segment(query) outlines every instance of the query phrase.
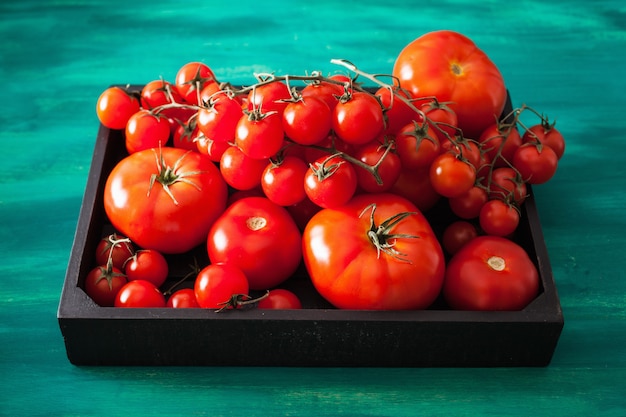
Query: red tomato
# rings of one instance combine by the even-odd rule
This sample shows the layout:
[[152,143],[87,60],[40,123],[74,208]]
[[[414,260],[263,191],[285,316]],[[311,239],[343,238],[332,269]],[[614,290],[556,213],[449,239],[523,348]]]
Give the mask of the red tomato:
[[429,167],[413,170],[403,168],[398,179],[390,191],[407,199],[412,203],[420,210],[424,212],[429,210],[441,199],[441,195],[433,188],[429,175]]
[[358,182],[356,172],[352,164],[341,157],[332,155],[320,158],[313,164],[308,169],[305,175],[304,184],[305,193],[311,201],[323,208],[337,207],[346,203],[354,194],[356,190]]
[[527,197],[527,186],[520,174],[515,169],[508,167],[500,167],[493,170],[491,174],[491,182],[485,181],[489,188],[489,199],[500,199],[514,202],[519,206],[521,206]]
[[333,111],[338,102],[337,97],[343,96],[344,90],[342,85],[332,83],[325,81],[319,81],[308,85],[302,89],[301,94],[304,97],[315,97],[325,102],[331,111]]
[[100,122],[105,126],[109,128],[118,130],[125,129],[127,123],[131,116],[140,110],[140,101],[129,92],[119,87],[113,87],[108,88],[102,92],[97,101],[96,108],[97,116]]
[[86,293],[94,302],[100,306],[107,307],[113,306],[118,292],[127,282],[126,277],[119,268],[108,265],[101,265],[91,270],[87,275],[84,282],[84,289]]
[[478,236],[478,231],[474,224],[464,220],[460,220],[452,223],[446,227],[442,236],[442,245],[448,254],[453,255],[462,247],[474,238]]
[[268,164],[263,173],[261,179],[261,186],[265,195],[270,200],[276,204],[283,206],[288,206],[293,205],[302,201],[307,197],[304,188],[304,178],[309,166],[301,159],[293,156],[286,156],[276,163],[272,162]]
[[166,146],[171,132],[169,120],[164,116],[152,113],[148,110],[140,110],[129,119],[125,129],[125,143],[128,154],[131,154],[142,150]]
[[477,47],[471,40],[462,34],[446,30],[441,30],[428,33],[416,39],[404,47],[397,57],[392,73],[399,81],[401,86],[409,91],[415,98],[434,96],[441,102],[447,102],[449,107],[455,112],[458,118],[458,125],[466,138],[477,138],[487,126],[500,116],[506,101],[507,93],[502,75],[497,67],[484,52]]
[[191,109],[176,106],[169,108],[161,108],[161,106],[165,106],[177,103],[180,104],[184,103],[184,100],[174,85],[167,81],[161,79],[151,81],[144,85],[141,92],[141,105],[143,109],[150,110],[158,108],[160,114],[168,118],[175,119],[184,122],[188,120],[191,115],[196,112]]
[[384,113],[386,122],[385,125],[385,133],[394,135],[402,128],[414,120],[421,120],[422,116],[418,113],[402,99],[408,100],[412,99],[411,95],[406,91],[395,86],[391,88],[381,87],[375,93],[385,110]]
[[207,252],[212,263],[226,263],[240,268],[247,277],[251,290],[262,290],[272,288],[282,283],[294,273],[301,261],[301,233],[286,209],[262,197],[247,197],[239,200],[230,205],[211,228],[207,241]]
[[369,170],[354,164],[358,185],[362,191],[373,193],[386,192],[390,190],[400,176],[402,165],[400,158],[393,150],[387,150],[390,145],[385,146],[375,141],[360,147],[356,152],[354,157],[370,167],[375,168],[380,180],[380,184],[374,175]]
[[440,140],[438,135],[435,130],[427,123],[423,121],[414,121],[402,127],[395,136],[395,146],[403,167],[407,169],[419,169],[429,167],[434,160],[441,152]]
[[199,135],[195,140],[195,144],[194,145],[199,153],[206,155],[214,162],[220,162],[224,153],[229,148],[233,146],[228,142],[215,141],[207,138],[203,135]]
[[290,291],[285,289],[277,288],[269,291],[268,295],[257,303],[257,308],[262,309],[301,309],[302,305],[300,300],[297,295]]
[[445,103],[440,102],[437,100],[431,99],[421,105],[420,108],[424,113],[427,121],[435,128],[442,139],[445,138],[450,139],[456,137],[458,132],[458,119],[456,113]]
[[237,146],[230,146],[223,151],[220,161],[220,170],[223,177],[227,184],[238,190],[252,190],[260,185],[263,172],[267,166],[268,160],[256,159],[246,156]]
[[475,185],[466,192],[456,197],[449,198],[448,202],[451,209],[454,214],[463,219],[472,219],[478,217],[482,208],[489,198],[487,192],[483,187]]
[[129,259],[125,266],[124,271],[129,281],[141,279],[152,282],[155,286],[160,287],[167,279],[169,271],[168,263],[164,256],[158,251],[150,249],[144,249],[136,252],[134,256]]
[[554,150],[548,146],[544,146],[540,144],[528,143],[521,146],[515,153],[512,160],[512,164],[519,172],[524,181],[530,184],[543,184],[552,178],[556,172],[558,164],[558,157]]
[[197,125],[200,132],[208,139],[219,142],[233,142],[238,123],[243,115],[243,111],[240,104],[236,99],[232,98],[225,92],[213,95],[207,106],[198,110],[197,115]]
[[128,237],[139,246],[145,249],[152,249],[165,253],[181,253],[189,250],[203,242],[212,224],[225,208],[227,196],[227,186],[214,163],[208,158],[196,152],[173,148],[161,148],[136,152],[120,161],[112,170],[106,182],[104,192],[104,205],[106,213],[116,230]]
[[515,151],[522,145],[522,139],[516,127],[499,123],[494,123],[486,128],[479,137],[478,140],[481,145],[483,152],[485,152],[496,167],[508,166],[507,162],[511,164]]
[[553,149],[559,160],[563,156],[565,149],[565,142],[563,136],[554,126],[554,124],[544,123],[535,125],[526,130],[522,138],[523,143],[538,142]]
[[201,270],[197,276],[194,285],[194,292],[198,305],[202,308],[207,308],[218,309],[224,307],[231,300],[233,296],[247,296],[249,289],[248,281],[246,276],[242,270],[233,264],[210,264]]
[[290,139],[299,144],[306,145],[311,145],[316,144],[326,139],[332,126],[331,111],[327,104],[321,99],[319,99],[314,96],[301,97],[301,99],[290,103],[285,107],[282,117],[284,132]]
[[235,136],[235,143],[246,156],[255,159],[267,159],[276,155],[283,148],[285,134],[283,128],[281,117],[278,113],[263,113],[253,112],[241,117],[236,127]]
[[443,281],[445,262],[442,249],[427,220],[411,202],[395,194],[359,194],[345,205],[337,209],[323,209],[312,217],[303,234],[303,245],[304,263],[315,287],[322,296],[336,307],[346,309],[378,310],[387,309],[426,309],[439,295]]
[[450,152],[445,152],[437,157],[431,165],[429,173],[431,182],[434,189],[443,196],[448,198],[457,197],[465,193],[474,186],[476,179],[476,170],[474,166]]
[[134,280],[127,283],[121,288],[116,297],[114,307],[135,308],[157,308],[166,307],[165,297],[153,283],[145,280]]
[[520,221],[520,214],[517,208],[503,200],[493,199],[484,204],[480,211],[479,218],[480,225],[484,232],[489,235],[506,237],[514,233],[518,226]]
[[136,252],[129,238],[113,233],[101,239],[96,248],[96,265],[107,265],[110,257],[113,266],[123,271],[126,261]]
[[537,295],[539,287],[539,275],[535,266],[523,248],[510,240],[501,237],[489,236],[479,236],[466,244],[452,257],[447,266],[443,290],[444,296],[451,308],[459,310],[520,310],[527,306]]
[[199,104],[199,97],[200,93],[206,85],[217,82],[214,74],[210,67],[203,63],[197,62],[190,62],[185,64],[178,70],[175,81],[176,88],[185,101],[192,104]]
[[287,100],[291,99],[291,94],[288,87],[285,83],[278,81],[274,81],[263,85],[257,86],[249,92],[247,106],[248,111],[258,110],[263,113],[277,112],[280,119],[282,117],[282,113],[288,104]]
[[384,118],[381,104],[373,95],[363,92],[354,92],[349,95],[349,97],[342,99],[336,106],[333,113],[332,124],[333,129],[337,136],[348,144],[358,145],[367,143],[377,138],[384,129]]
[[173,308],[198,308],[200,307],[196,299],[194,289],[190,288],[184,288],[174,292],[167,300],[166,307]]

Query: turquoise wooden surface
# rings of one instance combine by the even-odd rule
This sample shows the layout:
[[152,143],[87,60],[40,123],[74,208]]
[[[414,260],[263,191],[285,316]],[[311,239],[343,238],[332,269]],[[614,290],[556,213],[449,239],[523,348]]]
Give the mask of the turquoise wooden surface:
[[[261,2],[93,1],[25,1],[0,4],[0,156],[2,171],[0,186],[0,415],[126,416],[131,415],[208,415],[212,416],[345,415],[356,416],[475,415],[626,416],[626,275],[622,264],[626,242],[624,137],[625,133],[626,9],[621,1],[492,1],[386,2],[370,1]],[[566,320],[551,366],[537,369],[432,369],[78,368],[68,363],[55,315],[96,134],[95,101],[102,90],[113,83],[143,83],[161,76],[169,80],[186,61],[199,60],[208,63],[221,79],[244,84],[250,82],[253,72],[301,73],[314,70],[334,71],[330,58],[347,58],[368,72],[388,73],[400,48],[424,32],[445,27],[470,36],[500,66],[516,106],[524,102],[557,119],[557,125],[566,136],[567,150],[554,180],[535,189],[544,232]]]

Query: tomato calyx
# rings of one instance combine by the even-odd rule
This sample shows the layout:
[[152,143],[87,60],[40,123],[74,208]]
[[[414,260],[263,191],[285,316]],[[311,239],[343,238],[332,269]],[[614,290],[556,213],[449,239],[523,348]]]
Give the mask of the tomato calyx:
[[331,164],[329,162],[338,157],[343,158],[344,154],[340,151],[329,156],[321,162],[317,162],[309,164],[311,169],[317,178],[319,182],[320,182],[332,176],[339,168],[343,164],[348,162],[342,159],[341,161]]
[[367,235],[370,240],[377,250],[377,259],[380,259],[381,252],[385,253],[393,258],[403,262],[412,263],[406,258],[406,254],[399,251],[395,248],[398,239],[407,238],[419,238],[419,236],[400,233],[396,234],[392,233],[392,229],[399,223],[410,215],[417,214],[416,212],[400,212],[384,220],[381,224],[377,225],[374,219],[376,204],[374,203],[369,205],[360,213],[359,217],[362,217],[370,209],[370,226]]
[[100,277],[96,281],[96,285],[102,280],[106,278],[109,290],[113,290],[113,284],[112,282],[115,277],[127,277],[124,273],[115,272],[113,269],[113,264],[112,259],[108,259],[106,266],[99,266],[100,273]]
[[258,297],[254,298],[249,295],[245,294],[234,294],[226,301],[218,303],[221,307],[214,312],[219,313],[227,310],[238,309],[249,306],[256,305],[260,301],[268,297],[269,295],[269,289],[264,294]]
[[166,193],[172,200],[175,205],[179,204],[171,191],[170,186],[179,182],[182,182],[190,185],[200,191],[201,187],[196,183],[192,181],[187,177],[198,175],[202,173],[201,171],[178,172],[181,164],[184,159],[191,151],[187,151],[178,159],[177,159],[172,167],[166,164],[160,148],[159,149],[159,154],[157,154],[155,149],[152,149],[156,161],[158,172],[157,174],[151,174],[148,192],[148,197],[156,181],[161,185]]

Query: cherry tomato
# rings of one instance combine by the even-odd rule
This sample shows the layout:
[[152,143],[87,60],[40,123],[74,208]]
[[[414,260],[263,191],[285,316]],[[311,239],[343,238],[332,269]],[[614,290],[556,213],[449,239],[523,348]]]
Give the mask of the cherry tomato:
[[214,221],[224,211],[227,195],[227,187],[218,169],[210,159],[196,152],[164,147],[136,152],[121,160],[109,174],[104,189],[104,206],[106,214],[116,230],[144,249],[153,249],[166,254],[185,252],[202,243]]
[[342,99],[335,107],[332,120],[332,128],[338,137],[349,144],[358,145],[367,143],[377,138],[384,129],[384,118],[381,104],[373,95],[363,92],[354,92],[347,97]]
[[448,198],[457,197],[465,193],[474,186],[476,179],[476,168],[471,164],[461,159],[451,152],[446,152],[436,157],[429,169],[430,180],[434,189],[443,196]]
[[520,174],[515,169],[508,167],[501,167],[493,169],[491,176],[491,180],[488,184],[489,188],[489,199],[500,199],[513,201],[519,206],[521,206],[528,195],[526,182],[522,178]]
[[370,310],[393,309],[414,309],[427,308],[439,295],[443,281],[445,262],[442,249],[427,220],[414,205],[400,196],[384,193],[359,195],[338,209],[323,209],[313,216],[303,234],[304,263],[315,287],[322,296],[337,308]]
[[184,288],[174,292],[167,300],[166,307],[173,308],[198,308],[200,307],[196,299],[194,289],[190,288]]
[[97,101],[96,108],[98,120],[107,128],[120,130],[125,128],[127,123],[131,116],[140,110],[140,101],[128,91],[116,86],[108,88],[102,92]]
[[434,99],[421,103],[420,109],[424,112],[427,121],[437,132],[442,139],[446,138],[449,139],[454,138],[458,133],[458,119],[456,113],[446,104]]
[[508,166],[507,162],[511,164],[515,151],[522,145],[522,139],[517,128],[507,125],[499,123],[494,123],[487,127],[481,134],[478,139],[482,146],[482,150],[488,155],[493,164],[497,167]]
[[285,135],[281,118],[278,113],[264,113],[252,112],[247,115],[243,115],[240,119],[236,127],[235,136],[235,143],[246,156],[255,159],[267,159],[276,155],[283,147]]
[[291,99],[291,94],[287,85],[282,82],[276,81],[254,87],[249,93],[248,96],[247,107],[248,111],[259,111],[262,113],[266,113],[277,112],[279,120],[280,119],[284,110],[288,104],[287,100]]
[[453,222],[446,227],[442,236],[442,245],[448,254],[453,255],[457,252],[466,244],[473,239],[478,236],[478,230],[474,224],[464,220],[460,220]]
[[263,172],[267,166],[268,160],[256,159],[246,156],[237,146],[230,146],[223,151],[220,161],[220,170],[223,177],[227,184],[238,190],[250,190],[260,186]]
[[300,264],[302,252],[301,245],[301,233],[286,209],[263,197],[247,197],[239,200],[231,204],[215,223],[208,234],[207,245],[207,252],[212,263],[226,263],[240,268],[247,277],[251,290],[262,290],[272,288],[282,283],[292,275]]
[[235,138],[235,133],[239,122],[243,115],[241,104],[235,99],[231,97],[225,92],[212,96],[206,107],[199,109],[197,113],[197,125],[200,132],[208,139],[218,142],[233,142]]
[[537,295],[539,287],[539,275],[537,269],[524,249],[512,241],[505,238],[493,236],[479,236],[464,245],[450,260],[446,269],[443,291],[444,296],[451,308],[459,310],[520,310],[527,306]]
[[417,169],[429,167],[436,157],[440,155],[441,151],[441,146],[439,137],[434,129],[427,123],[423,121],[414,121],[401,128],[395,136],[395,143],[396,149],[401,161],[402,167],[408,169]]
[[414,110],[405,100],[411,100],[412,98],[409,92],[396,86],[391,88],[381,87],[375,93],[384,109],[385,122],[385,133],[394,135],[402,128],[414,120],[422,120],[421,115]]
[[107,307],[113,306],[118,292],[128,282],[121,269],[110,265],[101,265],[92,269],[87,275],[84,282],[84,289],[86,293],[94,302],[100,306]]
[[197,276],[194,285],[194,292],[198,305],[202,308],[207,308],[218,309],[224,307],[225,303],[229,302],[233,296],[241,295],[246,296],[249,290],[249,286],[247,278],[243,271],[233,264],[223,264],[211,264],[202,269]]
[[125,143],[127,151],[130,154],[147,149],[162,147],[167,145],[171,131],[168,119],[164,116],[150,112],[149,110],[140,110],[129,119],[125,129]]
[[134,308],[157,308],[166,307],[165,297],[153,283],[145,280],[133,280],[124,285],[117,294],[114,305],[115,307]]
[[535,142],[539,142],[545,146],[549,146],[556,154],[558,159],[561,159],[565,150],[565,141],[561,132],[556,129],[553,124],[546,123],[542,123],[537,125],[532,126],[523,134],[522,139],[523,143]]
[[496,199],[489,201],[482,206],[479,216],[480,226],[486,234],[496,236],[508,236],[515,232],[520,223],[520,215],[518,209],[514,206],[502,200]]
[[370,167],[375,168],[380,179],[379,183],[373,173],[366,169],[357,165],[353,165],[357,176],[357,183],[361,190],[372,193],[386,192],[391,189],[399,177],[402,168],[402,164],[399,156],[389,148],[393,149],[393,145],[389,144],[385,146],[376,141],[360,146],[356,152],[354,157]]
[[300,300],[297,295],[290,291],[282,288],[277,288],[269,291],[268,295],[257,303],[257,308],[262,309],[301,309],[302,305]]
[[136,252],[125,265],[124,271],[129,281],[141,279],[152,282],[155,286],[160,287],[167,279],[169,271],[169,267],[166,259],[160,252],[150,249],[143,249]]
[[308,169],[305,175],[304,184],[305,193],[311,201],[323,208],[337,207],[346,203],[354,194],[358,185],[357,174],[352,164],[341,157],[332,155],[320,158],[313,164]]
[[556,172],[558,164],[558,157],[554,150],[548,146],[544,146],[540,144],[528,143],[521,146],[515,153],[512,160],[512,164],[519,172],[524,181],[530,184],[543,184],[552,178]]
[[185,101],[192,104],[199,104],[198,95],[206,85],[212,83],[216,83],[215,75],[208,65],[200,62],[189,62],[180,67],[176,75],[175,84],[176,88]]
[[457,115],[459,127],[467,138],[477,138],[487,126],[500,116],[506,102],[507,94],[502,74],[490,58],[467,37],[459,33],[447,30],[439,30],[423,35],[406,45],[397,57],[392,73],[399,81],[401,86],[406,89],[415,97],[436,97],[438,101],[445,102]]
[[265,195],[270,200],[276,204],[283,206],[288,206],[296,204],[304,200],[307,196],[304,189],[304,180],[308,167],[302,159],[294,156],[285,156],[276,163],[270,162],[265,169],[261,178],[261,186]]
[[123,271],[126,261],[135,254],[135,250],[130,239],[117,233],[112,233],[102,238],[96,248],[96,254],[95,259],[97,265],[107,265],[110,257],[113,266]]
[[302,89],[301,93],[302,97],[315,97],[325,102],[331,111],[333,111],[338,102],[338,97],[342,96],[344,92],[343,86],[326,81],[320,81],[318,82],[313,82]]
[[282,117],[284,132],[290,139],[299,144],[306,145],[311,145],[316,144],[327,138],[332,125],[331,118],[331,111],[327,104],[321,99],[309,95],[287,105],[284,110]]
[[449,198],[448,203],[453,213],[463,219],[472,219],[478,217],[482,208],[489,198],[487,191],[483,187],[475,185],[464,193],[456,197]]

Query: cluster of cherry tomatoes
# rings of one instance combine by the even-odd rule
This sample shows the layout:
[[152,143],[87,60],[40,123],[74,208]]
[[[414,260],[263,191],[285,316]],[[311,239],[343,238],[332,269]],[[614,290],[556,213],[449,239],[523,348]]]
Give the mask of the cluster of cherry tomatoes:
[[[101,306],[237,307],[253,301],[257,306],[300,308],[298,297],[279,287],[303,262],[316,287],[324,297],[340,308],[427,308],[445,287],[444,255],[439,242],[451,258],[479,234],[493,239],[487,243],[506,249],[519,224],[528,184],[543,184],[553,176],[565,147],[563,137],[547,119],[525,106],[500,117],[491,110],[492,122],[467,124],[474,137],[464,135],[469,108],[441,100],[441,95],[418,96],[391,76],[389,84],[342,61],[351,73],[325,77],[318,73],[305,76],[258,75],[256,84],[238,88],[218,81],[208,65],[193,61],[180,68],[173,83],[162,79],[149,82],[140,91],[114,86],[101,93],[96,111],[103,126],[125,130],[125,147],[129,155],[110,172],[105,189],[105,210],[115,229],[124,236],[106,236],[98,250],[97,266],[86,279],[84,289]],[[169,273],[162,253],[181,253],[205,243],[211,263],[197,272],[194,286],[171,294],[161,289]],[[444,198],[456,217],[437,240],[422,212],[426,213]],[[456,303],[461,308],[520,308],[537,294],[536,270],[526,275],[529,290],[522,305]],[[519,116],[526,111],[538,115],[538,124],[525,127]],[[455,295],[468,292],[463,286],[445,292],[450,305],[455,305]],[[262,300],[251,300],[249,290],[269,290]],[[374,276],[372,282],[357,283],[368,271]],[[362,88],[362,77],[374,83],[374,87]],[[524,260],[525,270],[535,269],[530,260]],[[389,280],[374,290],[373,281]],[[406,289],[401,297],[394,280]],[[360,259],[356,253],[367,253],[368,259]],[[496,105],[501,112],[504,102]]]

